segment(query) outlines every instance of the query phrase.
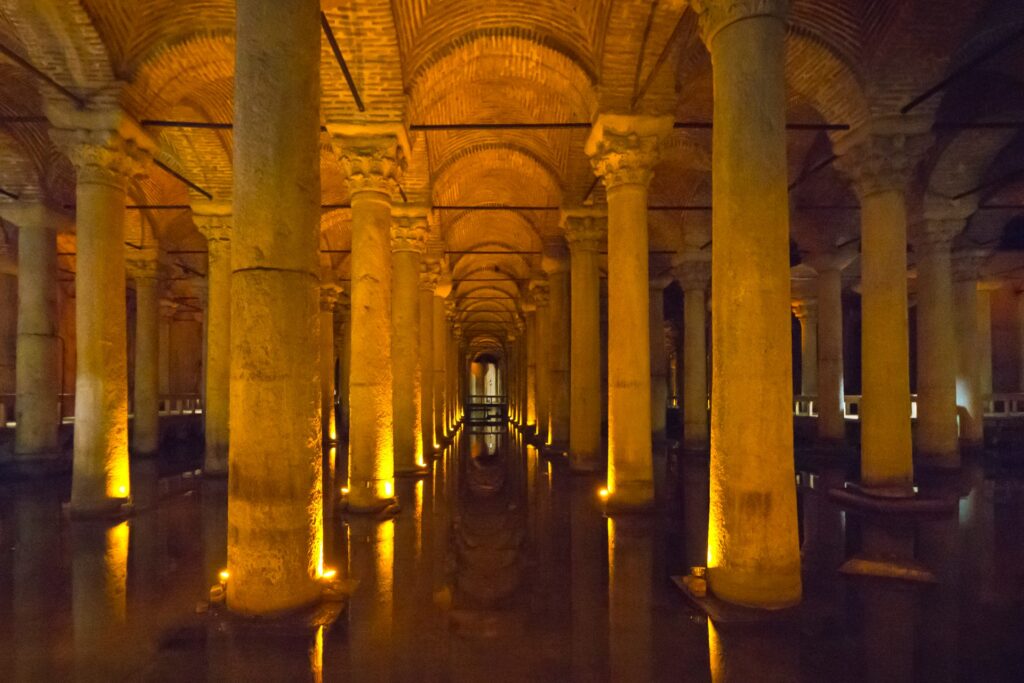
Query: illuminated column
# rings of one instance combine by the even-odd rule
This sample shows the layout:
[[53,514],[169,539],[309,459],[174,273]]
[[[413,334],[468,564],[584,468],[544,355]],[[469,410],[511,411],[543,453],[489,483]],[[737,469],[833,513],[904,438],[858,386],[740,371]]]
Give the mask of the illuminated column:
[[132,452],[136,455],[153,455],[159,450],[159,330],[158,257],[155,249],[138,258],[127,261],[128,272],[134,281],[136,294],[136,326],[135,347]]
[[119,111],[91,112],[87,118],[77,111],[57,110],[50,112],[52,137],[66,150],[77,172],[76,203],[76,368],[74,456],[70,511],[73,516],[109,515],[118,513],[129,502],[127,348],[127,319],[124,293],[126,285],[124,248],[126,185],[149,158],[154,145],[136,123]]
[[381,124],[362,126],[328,126],[336,144],[348,184],[352,209],[351,298],[350,432],[349,437],[349,509],[358,512],[377,512],[394,504],[394,435],[392,345],[392,311],[391,196],[396,193],[407,147],[402,127]]
[[965,250],[954,253],[954,319],[958,352],[957,367],[957,404],[960,415],[960,438],[965,447],[980,448],[983,442],[984,430],[984,403],[981,385],[979,342],[977,325],[978,321],[977,290],[980,269],[989,255],[988,251],[976,250]]
[[681,262],[676,265],[676,276],[682,286],[684,297],[684,321],[682,361],[683,367],[682,395],[683,421],[683,445],[687,450],[706,451],[709,444],[706,327],[707,305],[707,290],[711,274],[710,255],[703,252],[688,252],[683,253]]
[[440,275],[440,268],[437,257],[428,252],[428,256],[424,259],[419,276],[419,345],[418,352],[420,365],[421,387],[421,420],[422,442],[424,453],[433,453],[440,444],[439,438],[435,435],[434,420],[434,332],[434,293],[437,287]]
[[421,206],[401,205],[394,207],[391,231],[393,304],[392,309],[392,355],[394,379],[393,398],[394,424],[394,458],[396,475],[413,475],[426,473],[421,417],[422,405],[419,336],[421,331],[419,301],[420,264],[425,248],[427,209]]
[[[536,429],[538,424],[537,401],[537,367],[538,329],[537,308],[532,299],[525,301],[522,305],[526,320],[526,423],[528,427]],[[1024,343],[1022,343],[1022,355],[1024,355]]]
[[446,299],[451,290],[451,280],[442,276],[434,293],[433,308],[433,328],[434,382],[433,386],[434,426],[435,441],[440,447],[447,436],[446,425],[446,361],[447,336]]
[[43,473],[61,467],[58,431],[60,423],[59,396],[61,384],[56,235],[58,227],[69,223],[68,219],[40,205],[17,207],[15,212],[4,210],[4,217],[18,225],[17,331],[16,366],[16,425],[14,449],[16,469]]
[[801,331],[801,394],[805,396],[816,396],[818,381],[818,319],[817,302],[813,300],[794,302],[792,309],[799,322]]
[[548,309],[548,330],[545,356],[548,360],[548,381],[550,421],[550,430],[547,441],[558,451],[567,450],[569,444],[570,410],[570,284],[568,253],[562,238],[545,241],[542,266],[548,277],[549,304]]
[[609,409],[608,509],[646,509],[653,506],[654,498],[651,432],[650,339],[649,329],[647,200],[649,184],[658,155],[657,150],[661,140],[671,131],[671,117],[620,116],[601,114],[595,123],[585,147],[596,174],[601,177],[607,189],[608,215],[608,359]]
[[978,337],[980,389],[983,405],[987,405],[993,393],[992,325],[991,314],[991,292],[1001,288],[1002,283],[996,282],[979,282],[977,296],[977,309],[978,313],[977,322]]
[[761,608],[778,608],[797,603],[802,595],[793,454],[789,248],[785,116],[784,42],[787,4],[784,0],[759,2],[703,0],[700,18],[703,39],[711,53],[714,87],[712,255],[712,379],[708,579],[710,591],[725,601]]
[[897,121],[877,120],[836,143],[837,167],[850,177],[861,203],[862,400],[860,410],[861,444],[861,485],[874,494],[900,497],[912,495],[913,478],[911,436],[906,260],[907,231],[905,194],[909,177],[928,142],[927,138]]
[[170,365],[172,329],[173,322],[178,308],[178,303],[168,299],[161,299],[159,306],[160,312],[158,342],[159,361],[158,366],[159,394],[162,396],[171,393],[171,376]]
[[562,222],[571,251],[571,406],[569,456],[570,466],[573,471],[597,471],[604,467],[601,449],[601,406],[600,351],[599,252],[606,235],[607,220],[605,211],[591,208],[563,211]]
[[530,282],[531,295],[536,308],[535,317],[537,321],[535,382],[536,386],[536,398],[537,434],[542,443],[546,443],[549,434],[550,416],[550,350],[549,345],[550,329],[549,283],[544,279],[535,279]]
[[461,371],[453,357],[453,328],[457,315],[456,303],[453,299],[445,301],[445,320],[443,348],[445,370],[444,383],[445,422],[444,427],[446,438],[451,438],[456,418],[454,408],[454,401],[455,391],[453,387],[453,382]]
[[338,428],[340,433],[345,435],[347,442],[350,420],[350,409],[349,382],[351,362],[351,315],[349,298],[346,292],[340,292],[338,302],[335,309],[335,333],[334,338],[338,363],[338,392],[340,407],[338,418],[339,422]]
[[837,259],[828,255],[821,255],[817,262],[811,264],[817,271],[818,337],[818,357],[816,403],[818,415],[817,434],[820,440],[828,442],[842,442],[845,438],[845,421],[843,343],[843,321],[841,265]]
[[668,352],[666,346],[664,307],[664,289],[671,281],[671,277],[651,279],[649,286],[649,320],[651,384],[651,397],[652,441],[655,446],[663,447],[666,439],[666,425],[668,401]]
[[917,414],[916,449],[923,462],[937,467],[958,467],[960,463],[956,403],[956,380],[957,356],[956,331],[951,323],[953,312],[952,272],[950,250],[952,239],[963,229],[963,221],[926,216],[918,227],[914,249],[917,260],[916,314],[917,334]]
[[322,284],[319,291],[320,317],[320,349],[319,354],[321,387],[320,394],[322,437],[327,444],[334,444],[337,439],[337,429],[334,406],[335,344],[334,334],[335,328],[334,317],[341,289],[337,285],[327,282]]
[[225,476],[228,471],[231,350],[231,297],[232,269],[231,253],[232,205],[227,202],[194,202],[193,207],[193,220],[207,241],[208,255],[207,278],[205,392],[204,413],[205,448],[204,473],[210,476]]
[[272,0],[254,0],[237,6],[234,143],[234,222],[232,234],[231,329],[227,570],[227,607],[244,615],[269,615],[309,605],[319,599],[323,551],[322,492],[322,436],[320,414],[319,339],[320,231],[319,4],[313,0],[280,3]]

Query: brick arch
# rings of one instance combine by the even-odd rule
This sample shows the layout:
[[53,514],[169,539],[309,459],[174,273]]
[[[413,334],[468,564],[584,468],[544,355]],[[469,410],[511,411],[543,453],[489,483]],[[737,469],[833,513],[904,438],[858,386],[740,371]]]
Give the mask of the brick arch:
[[[201,98],[202,91],[211,83],[234,82],[235,41],[233,32],[215,34],[194,34],[174,43],[165,43],[148,53],[145,60],[136,67],[131,84],[126,93],[126,99],[135,114],[140,118],[168,118],[176,105],[184,100]],[[228,116],[225,120],[230,121],[230,91],[229,87],[227,102],[207,97],[203,105],[212,109],[220,109],[215,113]]]
[[786,42],[786,76],[789,87],[816,110],[827,123],[845,123],[854,127],[866,121],[869,115],[869,105],[863,81],[852,64],[830,45],[798,25],[791,25]]

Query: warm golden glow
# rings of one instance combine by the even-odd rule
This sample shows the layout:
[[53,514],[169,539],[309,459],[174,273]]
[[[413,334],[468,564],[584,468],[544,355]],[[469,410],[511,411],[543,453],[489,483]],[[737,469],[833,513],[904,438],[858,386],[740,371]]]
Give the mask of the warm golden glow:
[[330,581],[336,578],[337,574],[337,570],[332,568],[327,568],[322,571],[321,578],[327,581]]
[[313,643],[309,653],[311,673],[314,683],[322,683],[323,679],[323,640],[324,626],[317,626]]
[[598,495],[602,500],[606,500],[609,496],[609,489],[604,487],[600,489],[599,488]]
[[383,487],[384,493],[386,498],[389,498],[393,496],[393,483],[390,481],[383,482]]
[[118,618],[123,620],[126,609],[128,557],[130,531],[128,522],[123,522],[107,530],[105,563],[106,593],[109,604]]
[[709,661],[711,672],[712,681],[722,681],[724,676],[721,644],[719,635],[713,623],[712,619],[707,619],[708,635]]
[[348,495],[349,493],[349,489],[346,485],[346,487],[341,487],[340,492],[343,495]]
[[219,572],[218,577],[221,584],[225,584],[230,577],[230,572],[226,569],[224,569]]

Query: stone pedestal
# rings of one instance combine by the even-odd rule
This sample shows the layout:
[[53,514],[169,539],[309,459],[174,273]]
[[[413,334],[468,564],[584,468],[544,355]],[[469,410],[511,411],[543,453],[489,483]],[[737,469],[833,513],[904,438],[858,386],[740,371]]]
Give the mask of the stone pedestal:
[[360,512],[376,512],[394,505],[394,431],[392,344],[392,309],[391,196],[395,193],[408,146],[401,127],[388,125],[329,126],[348,182],[352,208],[351,299],[350,433],[348,510]]
[[127,350],[125,290],[125,219],[126,187],[130,178],[140,173],[155,147],[140,127],[118,110],[83,113],[56,109],[48,112],[52,124],[51,135],[68,153],[77,173],[76,200],[76,367],[74,457],[70,513],[75,516],[104,516],[119,513],[129,501]]
[[682,397],[683,419],[683,445],[687,450],[704,451],[709,445],[706,327],[707,303],[706,296],[711,274],[710,255],[700,252],[684,252],[682,261],[676,266],[676,276],[682,286],[684,295],[684,322],[682,362],[683,366]]
[[609,419],[608,496],[606,504],[609,510],[650,509],[654,502],[653,471],[651,435],[651,411],[647,202],[649,184],[658,155],[658,145],[671,129],[671,117],[600,115],[584,148],[596,172],[607,188],[608,214],[608,314],[609,318],[608,349]]
[[395,474],[401,475],[416,475],[426,473],[421,419],[422,399],[421,373],[419,352],[420,318],[419,288],[421,259],[425,249],[427,209],[421,206],[403,205],[394,207],[391,235],[393,265],[392,278],[393,297],[392,318],[392,347]]
[[590,208],[563,211],[562,224],[571,250],[571,378],[569,460],[571,469],[579,473],[602,470],[605,464],[601,444],[600,319],[599,284],[599,252],[606,238],[607,221],[606,212]]
[[254,0],[237,5],[234,144],[234,222],[231,249],[230,472],[228,484],[227,607],[234,612],[254,616],[274,615],[308,606],[320,598],[323,555],[321,389],[319,360],[320,120],[320,36],[319,3],[309,0],[282,3],[271,0]]
[[204,425],[205,445],[204,473],[210,476],[226,476],[228,469],[230,397],[231,339],[231,277],[232,267],[231,254],[232,206],[226,202],[195,202],[193,206],[193,219],[197,227],[207,240],[208,250],[207,281],[205,388],[204,411]]
[[159,304],[158,282],[159,264],[155,248],[148,253],[128,261],[128,272],[134,281],[136,294],[136,320],[132,446],[133,456],[154,456],[159,450]]
[[716,597],[730,603],[776,610],[798,602],[802,596],[793,455],[789,238],[785,123],[786,95],[784,66],[785,2],[736,3],[729,0],[705,0],[700,16],[703,38],[711,54],[715,92],[712,171],[712,390],[711,409],[710,506],[708,548],[708,587]]

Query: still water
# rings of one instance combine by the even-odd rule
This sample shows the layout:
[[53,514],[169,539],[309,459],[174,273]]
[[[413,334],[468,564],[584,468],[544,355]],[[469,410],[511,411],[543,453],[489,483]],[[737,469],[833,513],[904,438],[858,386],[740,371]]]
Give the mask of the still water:
[[[801,476],[800,507],[806,594],[798,622],[782,625],[711,623],[688,604],[669,578],[702,563],[706,550],[707,460],[669,453],[657,455],[659,514],[644,518],[605,519],[600,513],[597,478],[571,475],[560,460],[548,461],[513,432],[462,433],[425,478],[397,480],[402,512],[390,521],[341,517],[326,510],[325,565],[336,568],[351,595],[346,612],[334,627],[306,632],[241,633],[217,627],[196,609],[224,564],[226,484],[158,471],[152,463],[133,463],[133,490],[140,512],[122,524],[67,523],[60,514],[67,484],[0,486],[0,680],[7,681],[569,681],[1024,681],[1024,478],[984,461],[968,462],[961,478],[941,484],[959,498],[958,514],[902,522],[858,519],[833,506],[824,490],[843,481],[844,468],[824,468]],[[935,584],[847,578],[836,571],[845,558],[878,545],[935,573]],[[345,457],[329,454],[324,490],[340,489]]]

